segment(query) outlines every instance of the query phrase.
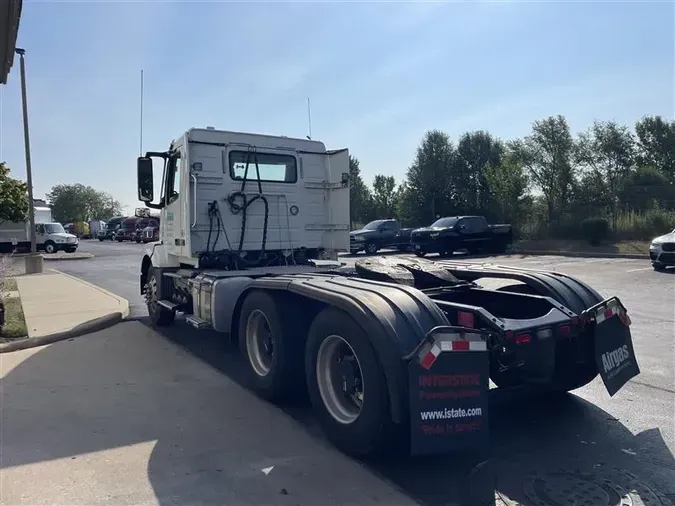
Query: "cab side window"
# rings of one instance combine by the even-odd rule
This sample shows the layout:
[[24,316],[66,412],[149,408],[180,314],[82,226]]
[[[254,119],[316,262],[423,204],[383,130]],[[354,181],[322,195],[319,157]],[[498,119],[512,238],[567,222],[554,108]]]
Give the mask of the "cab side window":
[[36,233],[39,234],[45,234],[45,228],[44,224],[37,224],[36,227]]

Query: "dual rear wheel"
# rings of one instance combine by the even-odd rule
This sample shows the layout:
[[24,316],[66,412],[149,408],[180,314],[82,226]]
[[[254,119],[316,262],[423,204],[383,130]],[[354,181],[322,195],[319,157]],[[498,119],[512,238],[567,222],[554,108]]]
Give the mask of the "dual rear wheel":
[[365,455],[377,452],[386,444],[391,420],[386,380],[377,356],[364,331],[347,313],[330,307],[321,310],[312,321],[301,321],[282,299],[263,291],[254,291],[248,294],[241,307],[239,323],[239,347],[247,365],[250,387],[267,400],[279,402],[308,394],[318,422],[329,440],[345,452],[355,455]]

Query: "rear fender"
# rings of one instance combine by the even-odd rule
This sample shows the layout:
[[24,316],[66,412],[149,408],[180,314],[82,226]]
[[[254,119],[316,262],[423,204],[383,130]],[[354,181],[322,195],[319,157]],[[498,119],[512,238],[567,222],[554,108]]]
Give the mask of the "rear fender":
[[249,286],[268,289],[287,290],[345,311],[363,328],[381,363],[388,385],[390,395],[393,421],[397,423],[405,422],[408,411],[408,378],[404,360],[419,344],[434,327],[449,324],[445,316],[432,300],[422,292],[407,286],[349,277],[330,275],[302,275],[258,278]]
[[519,281],[531,287],[542,296],[550,297],[573,311],[578,315],[587,309],[603,301],[603,297],[599,293],[583,282],[575,278],[561,273],[487,264],[473,264],[448,261],[439,261],[438,263],[451,271],[457,278],[472,281],[482,278],[509,279]]

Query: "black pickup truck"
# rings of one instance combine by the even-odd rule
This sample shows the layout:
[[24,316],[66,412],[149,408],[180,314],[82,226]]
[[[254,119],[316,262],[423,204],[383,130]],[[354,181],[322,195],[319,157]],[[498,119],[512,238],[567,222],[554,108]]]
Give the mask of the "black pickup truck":
[[370,222],[361,229],[350,232],[350,253],[355,254],[362,251],[369,255],[375,254],[380,249],[397,249],[400,251],[410,251],[410,236],[413,228],[401,228],[397,220],[391,219],[384,219]]
[[512,227],[508,224],[489,225],[483,216],[456,216],[441,218],[428,227],[413,230],[410,241],[412,248],[416,255],[421,257],[429,253],[438,253],[442,255],[452,254],[452,252],[465,249],[470,253],[484,252],[489,253],[503,253],[513,241]]

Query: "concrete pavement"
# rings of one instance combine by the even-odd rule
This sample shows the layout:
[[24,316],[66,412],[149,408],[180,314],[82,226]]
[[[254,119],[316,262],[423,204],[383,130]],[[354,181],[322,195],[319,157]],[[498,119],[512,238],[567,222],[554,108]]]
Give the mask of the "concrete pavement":
[[[128,321],[84,338],[4,355],[0,361],[3,393],[3,458],[0,476],[1,503],[14,506],[68,504],[281,506],[384,505],[456,506],[469,456],[459,454],[429,459],[392,458],[378,463],[359,463],[334,450],[324,439],[307,407],[301,404],[279,408],[261,400],[240,387],[240,363],[237,355],[218,334],[187,332],[184,326],[170,327],[160,334],[138,321]],[[611,400],[596,381],[575,395],[532,403],[519,403],[490,407],[491,437],[502,506],[554,506],[562,504],[671,506],[675,495],[675,463],[660,428],[672,421],[672,411],[657,390],[631,383]]]
[[173,344],[138,321],[128,321],[84,338],[4,355],[0,363],[3,392],[1,502],[7,505],[102,504],[139,505],[290,506],[368,505],[407,506],[417,503],[358,463],[339,453],[325,442],[311,436],[303,427],[280,409],[251,395],[234,381]]
[[13,340],[0,344],[0,351],[7,352],[57,341],[94,331],[115,323],[129,315],[129,304],[127,300],[109,292],[86,281],[52,269],[39,274],[16,276],[17,294],[20,298],[28,333],[27,338]]

